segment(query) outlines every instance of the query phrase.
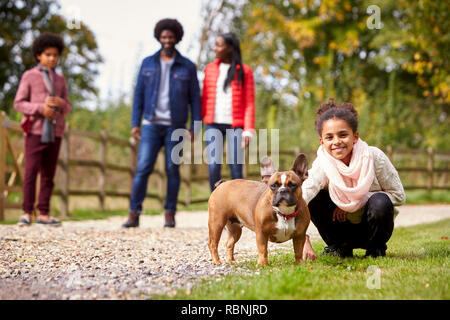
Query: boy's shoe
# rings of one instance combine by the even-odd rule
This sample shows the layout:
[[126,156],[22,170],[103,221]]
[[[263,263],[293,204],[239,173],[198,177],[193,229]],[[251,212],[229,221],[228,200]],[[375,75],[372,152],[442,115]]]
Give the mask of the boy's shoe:
[[32,220],[27,217],[23,216],[22,216],[20,220],[18,221],[18,225],[19,227],[26,226],[30,226],[32,222],[30,221]]
[[164,227],[174,228],[175,226],[175,212],[171,211],[166,211],[165,214],[165,222]]
[[52,226],[56,227],[61,226],[61,222],[50,216],[49,221],[42,221],[38,218],[36,221],[37,224],[48,225],[48,226]]
[[353,249],[348,247],[340,247],[336,245],[325,246],[324,250],[321,255],[324,255],[337,256],[341,258],[353,257]]
[[132,211],[129,213],[129,217],[127,221],[123,224],[122,225],[123,228],[130,228],[139,227],[139,214],[136,212]]

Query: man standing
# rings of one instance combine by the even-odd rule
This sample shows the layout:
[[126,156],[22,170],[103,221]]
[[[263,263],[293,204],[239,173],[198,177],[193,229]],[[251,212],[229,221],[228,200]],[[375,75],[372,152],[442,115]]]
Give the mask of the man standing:
[[138,155],[137,168],[133,183],[128,220],[122,226],[126,228],[139,226],[139,216],[142,211],[142,204],[145,198],[148,179],[153,170],[156,159],[161,147],[165,146],[165,170],[167,177],[167,192],[165,204],[165,227],[175,227],[175,217],[180,181],[179,165],[175,164],[171,156],[172,150],[181,140],[172,141],[171,137],[173,130],[185,127],[190,109],[191,115],[191,124],[190,128],[191,140],[194,136],[194,121],[201,121],[201,112],[200,91],[195,64],[180,54],[175,48],[176,44],[180,42],[184,34],[182,25],[175,19],[163,19],[156,24],[154,31],[154,37],[161,43],[161,49],[153,55],[145,58],[142,63],[138,76],[134,96],[132,115],[132,135],[136,140],[140,140]]

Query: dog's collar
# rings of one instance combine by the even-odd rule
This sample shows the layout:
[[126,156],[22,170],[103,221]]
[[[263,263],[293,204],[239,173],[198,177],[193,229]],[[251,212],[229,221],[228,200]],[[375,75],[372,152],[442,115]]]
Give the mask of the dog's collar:
[[282,212],[276,207],[273,206],[274,211],[285,219],[287,220],[288,219],[295,217],[297,215],[299,210],[299,206],[297,205],[294,212],[290,214],[287,215]]

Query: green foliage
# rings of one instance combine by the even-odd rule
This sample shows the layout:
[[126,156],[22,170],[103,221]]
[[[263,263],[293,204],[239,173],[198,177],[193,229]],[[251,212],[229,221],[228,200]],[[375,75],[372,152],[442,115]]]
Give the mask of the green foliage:
[[6,111],[14,120],[19,120],[21,116],[17,113],[12,113],[13,102],[22,74],[27,70],[35,66],[36,62],[31,52],[31,46],[34,39],[43,32],[51,32],[59,34],[63,37],[66,47],[60,59],[59,67],[67,80],[70,99],[73,106],[81,106],[86,99],[97,95],[97,88],[93,85],[95,77],[98,73],[97,65],[103,61],[99,53],[96,40],[93,33],[84,23],[80,23],[80,29],[69,29],[65,18],[54,13],[59,5],[53,0],[10,1],[6,0],[0,0],[0,28],[2,32],[0,36],[0,98],[1,104],[0,109]]
[[[228,29],[239,32],[244,59],[254,69],[257,83],[257,124],[262,126],[270,122],[268,117],[273,106],[278,107],[277,118],[281,143],[311,149],[317,147],[317,137],[313,131],[316,107],[332,96],[338,101],[348,101],[354,104],[359,113],[361,137],[369,143],[381,147],[391,145],[399,147],[422,148],[429,146],[438,149],[450,149],[449,85],[450,81],[448,55],[450,44],[448,5],[445,1],[386,0],[380,1],[358,0],[289,1],[279,0],[248,0],[244,2],[236,0],[227,0],[228,5],[238,7],[239,11],[234,18],[228,20]],[[377,5],[380,9],[381,29],[370,29],[367,25],[369,17],[367,7]],[[210,37],[218,36],[213,28]],[[288,126],[295,126],[286,134]],[[221,28],[227,29],[222,23]]]
[[[125,100],[123,96],[116,101],[106,101],[104,107],[91,110],[80,108],[73,110],[69,118],[69,123],[71,127],[81,130],[95,132],[106,131],[110,135],[118,138],[129,139],[131,132],[131,104]],[[99,102],[100,106],[103,103]]]

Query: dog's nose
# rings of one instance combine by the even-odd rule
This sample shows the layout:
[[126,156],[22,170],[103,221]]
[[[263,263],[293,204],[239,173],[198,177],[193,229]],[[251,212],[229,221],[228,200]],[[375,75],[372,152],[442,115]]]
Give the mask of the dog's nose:
[[288,193],[288,189],[284,187],[281,188],[277,191],[281,194],[285,194]]

